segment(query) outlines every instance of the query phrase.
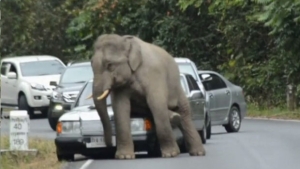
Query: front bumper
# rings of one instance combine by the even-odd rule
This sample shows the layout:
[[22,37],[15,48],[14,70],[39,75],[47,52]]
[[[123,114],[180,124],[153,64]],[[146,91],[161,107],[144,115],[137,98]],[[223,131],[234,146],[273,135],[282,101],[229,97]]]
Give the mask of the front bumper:
[[44,107],[48,107],[50,103],[50,100],[49,100],[51,96],[52,92],[53,91],[42,91],[31,89],[31,91],[27,93],[27,99],[29,106],[35,108]]
[[[60,137],[55,138],[55,142],[57,153],[58,154],[73,154],[94,155],[109,154],[114,155],[115,151],[116,151],[116,147],[109,147],[91,148],[87,148],[86,143],[90,143],[90,137],[92,136],[82,136],[64,137],[58,136]],[[133,135],[132,138],[134,142],[134,149],[136,152],[141,151],[146,151],[150,148],[153,148],[156,140],[156,136],[152,133],[146,133],[148,134],[140,135]]]

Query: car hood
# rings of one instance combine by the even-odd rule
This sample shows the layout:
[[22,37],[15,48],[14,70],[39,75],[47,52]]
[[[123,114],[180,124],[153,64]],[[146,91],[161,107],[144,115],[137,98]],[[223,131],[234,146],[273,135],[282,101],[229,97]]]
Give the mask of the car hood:
[[[86,106],[77,107],[66,113],[62,115],[59,119],[59,121],[77,121],[81,119],[82,121],[95,120],[100,120],[100,118],[98,114],[96,109],[89,109],[90,105]],[[113,111],[111,106],[107,106],[107,111],[110,117],[113,116]]]
[[67,84],[59,84],[61,85],[57,87],[56,90],[57,92],[61,92],[76,91],[80,91],[82,87],[83,87],[85,83],[71,83]]
[[51,75],[39,76],[23,77],[24,80],[30,83],[35,83],[40,84],[46,86],[50,86],[50,81],[54,81],[58,83],[59,83],[59,80],[61,75],[60,74],[58,75]]

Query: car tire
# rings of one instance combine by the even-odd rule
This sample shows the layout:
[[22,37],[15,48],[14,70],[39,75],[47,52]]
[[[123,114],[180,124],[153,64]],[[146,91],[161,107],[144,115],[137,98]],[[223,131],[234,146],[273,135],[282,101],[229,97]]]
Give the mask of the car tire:
[[238,132],[241,126],[241,117],[239,109],[235,106],[232,106],[230,110],[229,117],[228,116],[229,121],[228,119],[228,124],[224,125],[225,130],[229,133],[236,132]]
[[34,109],[28,105],[27,99],[26,99],[25,95],[21,95],[19,98],[18,103],[18,109],[21,110],[25,110],[27,111],[30,118],[30,119],[34,117],[35,116],[34,113]]
[[64,161],[74,161],[74,154],[62,154],[64,155],[60,154],[57,154],[57,157],[58,161],[61,161],[59,162]]
[[206,126],[207,122],[207,118],[205,121],[204,127],[199,133],[203,144],[206,144],[207,132],[207,127]]
[[48,121],[50,126],[53,131],[56,131],[57,119],[52,117],[52,111],[50,111],[50,106],[47,114]]
[[210,139],[211,137],[211,120],[209,120],[209,122],[207,126],[207,128],[206,131],[207,129],[206,134],[206,139]]
[[0,114],[0,119],[4,118],[3,111],[2,107],[1,109]]

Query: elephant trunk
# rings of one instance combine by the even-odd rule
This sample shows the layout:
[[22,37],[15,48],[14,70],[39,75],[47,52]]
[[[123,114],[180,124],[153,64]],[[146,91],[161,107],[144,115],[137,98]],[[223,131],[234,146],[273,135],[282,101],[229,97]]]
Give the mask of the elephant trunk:
[[[106,84],[102,84],[105,82],[101,81],[100,81],[96,78],[95,80],[94,78],[93,94],[93,98],[95,105],[96,108],[101,120],[103,127],[104,137],[107,148],[108,147],[114,146],[112,144],[112,129],[109,116],[107,111],[107,107],[106,98],[108,96],[111,83],[110,85],[106,79]],[[103,96],[101,97],[97,97],[101,95]],[[105,89],[104,93],[103,90],[103,89]]]

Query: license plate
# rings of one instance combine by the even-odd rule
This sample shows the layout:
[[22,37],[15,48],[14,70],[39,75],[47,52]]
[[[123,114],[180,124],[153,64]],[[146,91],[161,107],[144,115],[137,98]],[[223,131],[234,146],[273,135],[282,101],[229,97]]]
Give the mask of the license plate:
[[[86,147],[89,148],[95,148],[102,147],[106,147],[106,146],[105,142],[104,137],[91,137],[90,139],[90,143],[86,143]],[[115,139],[115,136],[113,136],[112,139],[113,146],[115,146],[115,141],[116,143]]]

